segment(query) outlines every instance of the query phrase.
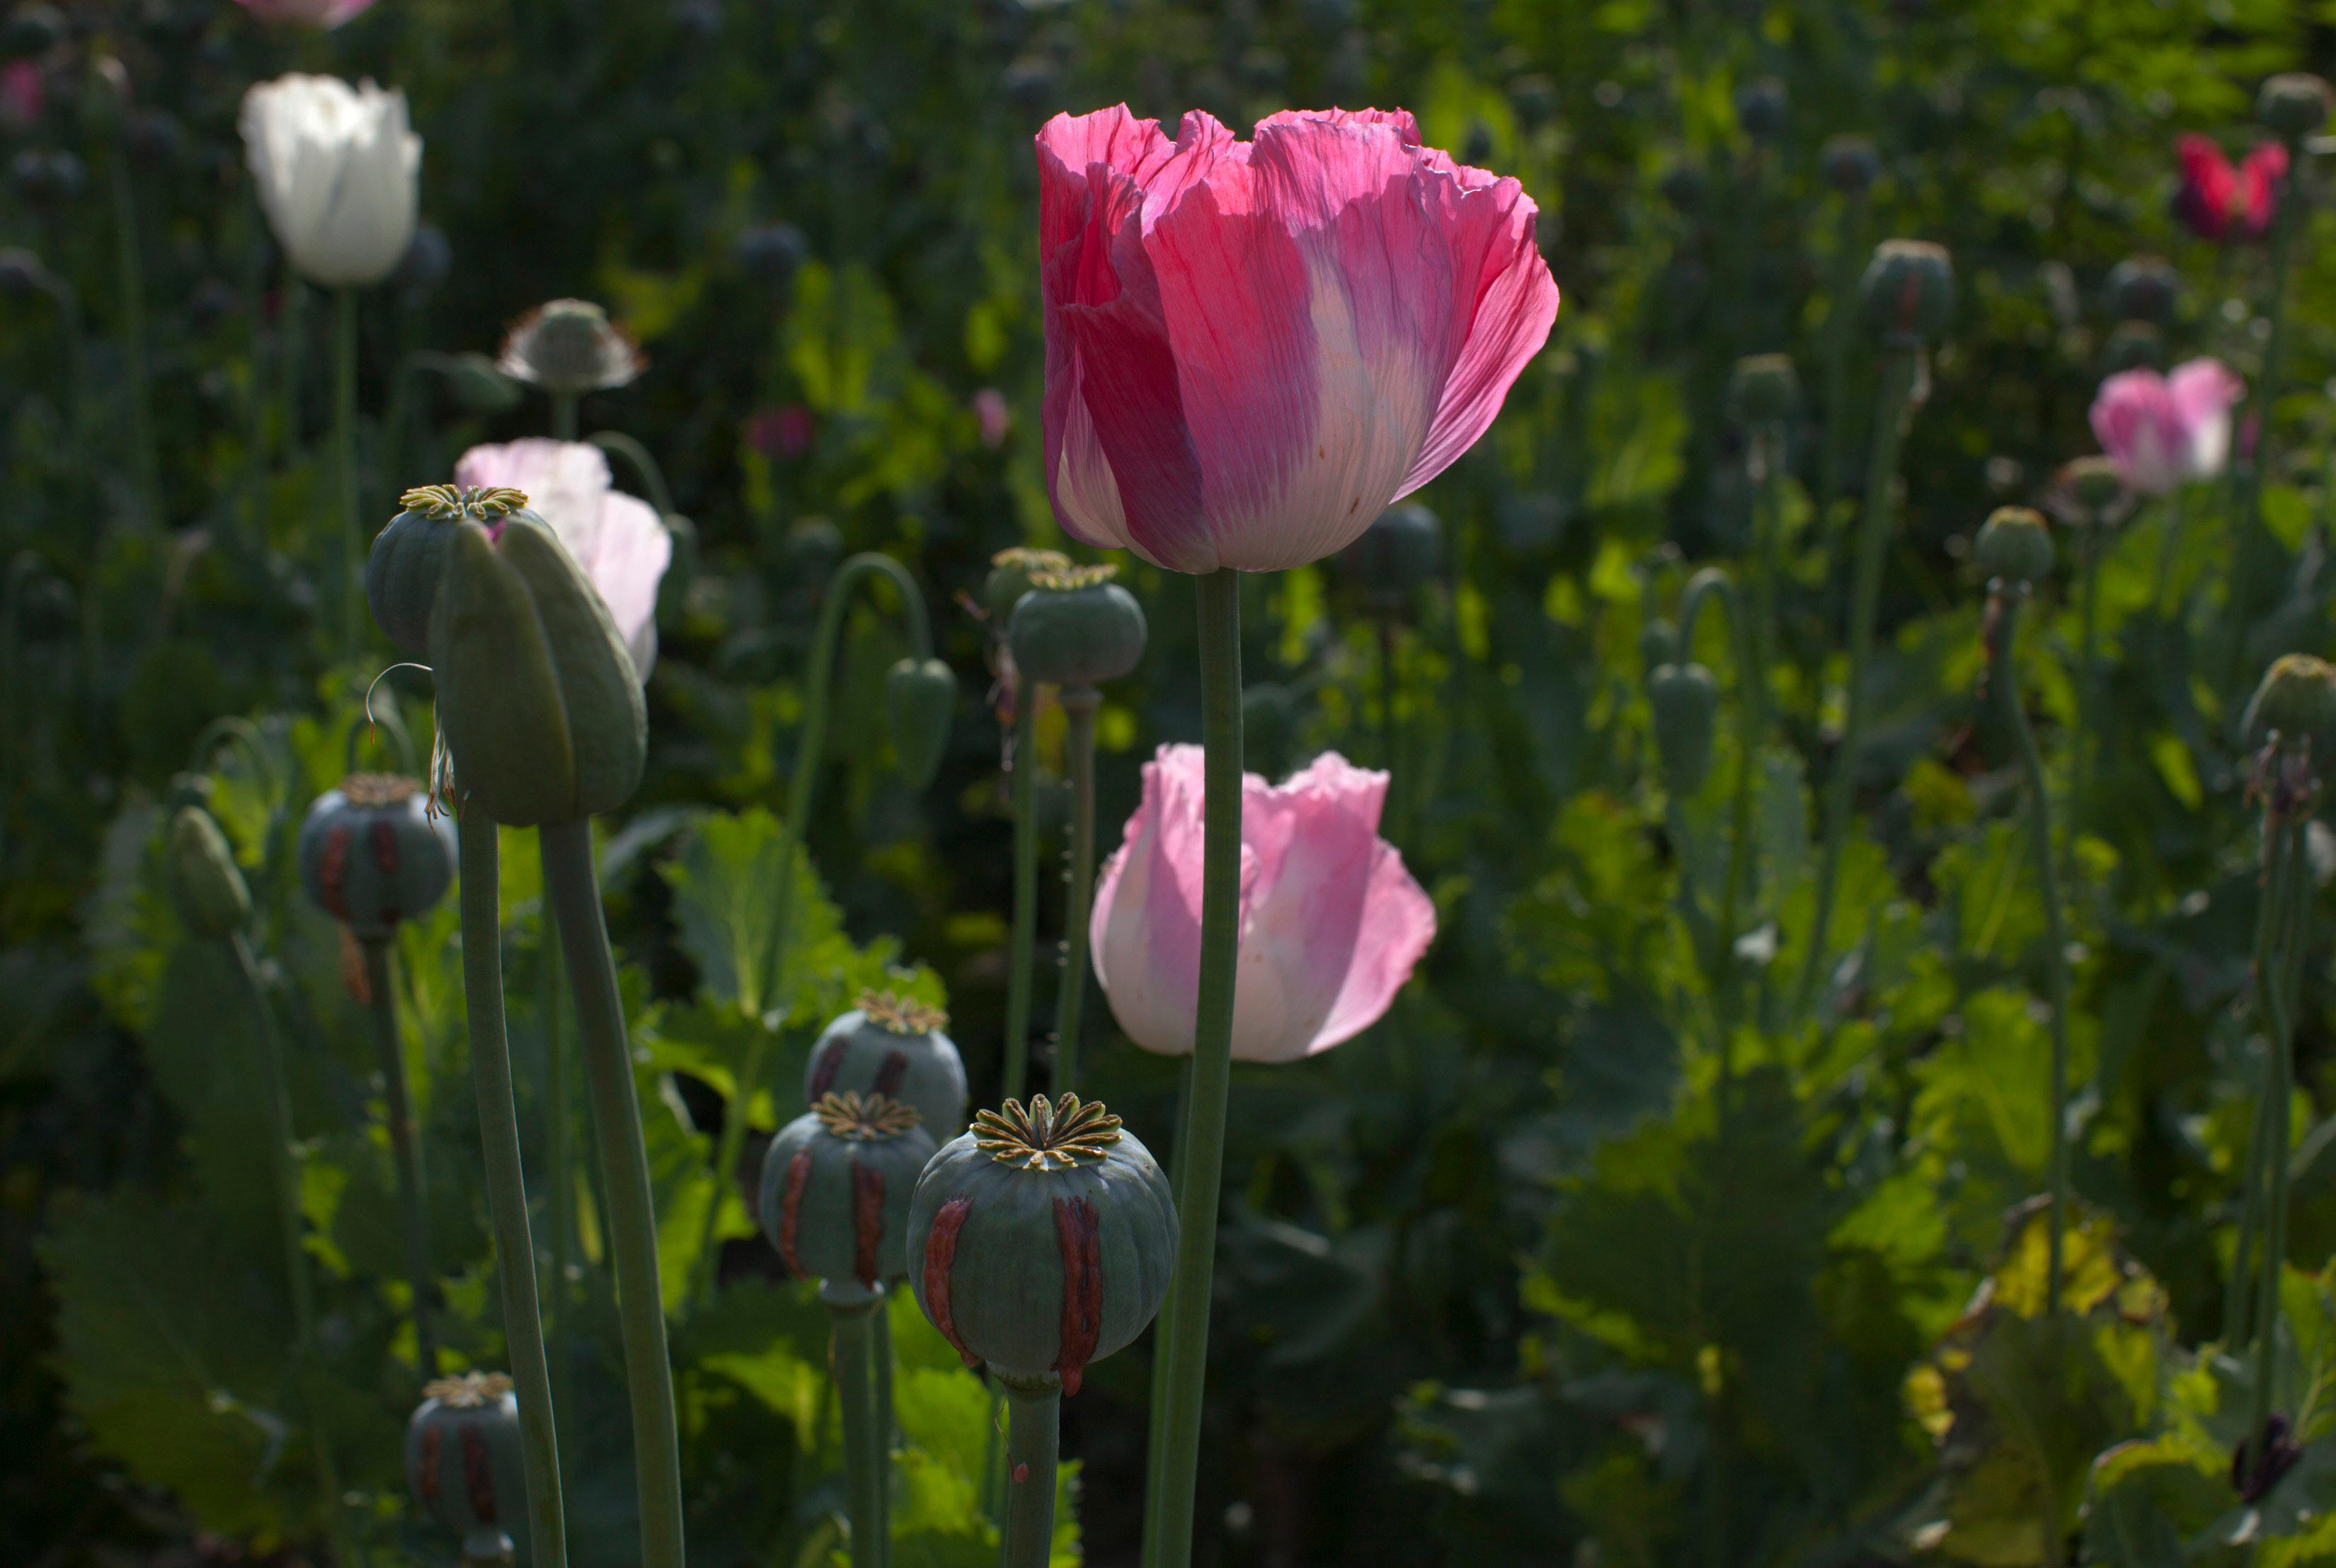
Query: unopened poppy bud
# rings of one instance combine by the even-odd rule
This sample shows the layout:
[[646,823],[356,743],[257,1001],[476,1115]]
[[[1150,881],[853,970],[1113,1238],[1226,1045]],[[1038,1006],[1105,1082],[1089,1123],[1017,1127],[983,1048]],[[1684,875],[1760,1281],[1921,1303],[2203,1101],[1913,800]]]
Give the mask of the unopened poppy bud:
[[298,835],[295,852],[304,890],[319,909],[347,926],[363,941],[386,940],[402,920],[425,913],[447,891],[455,868],[451,822],[431,814],[427,795],[416,780],[391,774],[356,774],[313,803]]
[[1867,193],[1880,175],[1881,164],[1879,155],[1870,138],[1856,134],[1842,134],[1827,141],[1820,153],[1820,169],[1827,183],[1845,195],[1858,198]]
[[1359,587],[1365,605],[1373,614],[1397,616],[1410,608],[1415,591],[1438,573],[1442,550],[1441,522],[1435,513],[1417,502],[1406,502],[1386,509],[1339,558],[1342,568]]
[[527,496],[510,489],[443,485],[411,489],[402,497],[403,510],[378,534],[368,554],[365,583],[369,607],[382,630],[400,650],[418,657],[427,654],[431,615],[447,549],[456,523],[467,518],[494,525],[526,506]]
[[409,1420],[405,1442],[405,1473],[414,1500],[438,1524],[461,1537],[463,1568],[510,1563],[514,1544],[502,1526],[523,1512],[519,1415],[511,1378],[504,1374],[472,1372],[427,1383],[424,1400]]
[[2074,460],[2064,468],[2063,476],[2070,495],[2088,513],[2098,514],[2116,505],[2125,496],[2125,483],[2114,461],[2105,455],[2097,454]]
[[1092,687],[1126,676],[1137,666],[1144,649],[1148,629],[1141,606],[1126,589],[1111,580],[1116,568],[1100,564],[1034,573],[1031,590],[1019,599],[1009,623],[1009,642],[1017,668],[1034,680],[1064,687]]
[[1180,1228],[1168,1182],[1145,1147],[1101,1105],[1066,1095],[978,1113],[973,1127],[941,1148],[919,1178],[907,1222],[909,1277],[920,1307],[968,1366],[986,1365],[1010,1386],[1078,1391],[1086,1367],[1131,1343],[1158,1312],[1174,1262]]
[[1796,368],[1789,355],[1764,354],[1739,358],[1733,370],[1728,394],[1731,414],[1740,424],[1756,425],[1777,424],[1791,418],[1798,401],[1799,388]]
[[2273,660],[2244,712],[2242,726],[2251,747],[2276,743],[2282,750],[2294,751],[2307,747],[2313,757],[2325,760],[2336,752],[2336,668],[2315,656],[2291,653]]
[[2309,73],[2283,73],[2266,79],[2258,95],[2257,114],[2261,122],[2288,141],[2297,141],[2320,131],[2329,120],[2331,93],[2327,81]]
[[759,1213],[765,1234],[794,1276],[823,1281],[823,1295],[833,1300],[861,1300],[884,1282],[902,1277],[910,1266],[906,1239],[910,1207],[920,1173],[933,1155],[936,1144],[913,1108],[883,1096],[848,1092],[821,1096],[811,1111],[783,1126],[768,1146],[761,1177]]
[[1001,632],[1008,624],[1013,612],[1022,597],[1030,590],[1032,576],[1037,572],[1064,570],[1073,565],[1068,557],[1054,550],[1013,547],[995,553],[984,587],[984,608]]
[[917,1112],[926,1128],[938,1137],[951,1136],[965,1126],[968,1106],[968,1080],[959,1053],[945,1031],[947,1015],[939,1009],[886,990],[863,993],[853,1008],[830,1021],[812,1048],[805,1070],[805,1104],[815,1105],[831,1093],[851,1091],[900,1102]]
[[2112,268],[2106,281],[2105,295],[2109,312],[2119,321],[2146,321],[2162,327],[2172,320],[2179,295],[2179,275],[2171,264],[2157,256],[2139,255],[2122,259]]
[[454,523],[433,609],[428,648],[437,687],[437,720],[463,798],[498,823],[517,827],[578,821],[615,809],[631,795],[646,761],[647,714],[636,668],[608,609],[546,522],[523,510],[501,519],[496,531],[468,518]]
[[2050,575],[2056,551],[2043,516],[2029,508],[2006,505],[1992,513],[1980,530],[1973,549],[1973,560],[1983,577],[2031,587]]
[[1787,98],[1782,83],[1774,77],[1763,77],[1739,86],[1734,93],[1734,105],[1738,123],[1748,137],[1759,142],[1774,140],[1785,128]]
[[1656,667],[1648,678],[1648,695],[1653,716],[1655,736],[1666,789],[1676,797],[1697,794],[1708,776],[1712,760],[1718,692],[1711,670],[1699,663],[1668,663]]
[[886,678],[887,717],[900,774],[913,788],[921,789],[931,783],[945,755],[959,688],[955,674],[940,659],[903,657],[892,666]]
[[252,904],[248,887],[224,834],[209,813],[196,804],[180,805],[172,819],[170,841],[170,881],[180,920],[191,933],[202,938],[226,938],[242,930],[251,915]]
[[500,369],[513,378],[539,385],[554,395],[573,395],[627,385],[645,370],[647,362],[629,336],[610,322],[601,306],[578,298],[554,299],[529,312],[510,326],[499,359]]
[[1953,304],[1953,275],[1949,253],[1936,243],[1892,239],[1880,244],[1863,278],[1862,291],[1868,319],[1888,347],[1916,347],[1942,334],[1951,319]]

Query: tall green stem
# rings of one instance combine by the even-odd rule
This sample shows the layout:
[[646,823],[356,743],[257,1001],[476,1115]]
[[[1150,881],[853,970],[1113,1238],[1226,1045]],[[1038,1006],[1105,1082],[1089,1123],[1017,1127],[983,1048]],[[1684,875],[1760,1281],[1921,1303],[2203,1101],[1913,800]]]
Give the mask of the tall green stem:
[[1794,1008],[1796,1016],[1806,1015],[1825,969],[1842,855],[1848,833],[1870,673],[1868,667],[1877,616],[1882,568],[1892,519],[1892,491],[1920,361],[1920,348],[1893,346],[1885,349],[1869,458],[1864,519],[1855,566],[1845,678],[1845,716],[1843,734],[1826,781],[1825,837],[1812,921]]
[[1060,1384],[1050,1383],[1037,1388],[1008,1384],[1009,1427],[1007,1446],[1008,1496],[1004,1536],[1003,1568],[1046,1568],[1051,1559],[1059,1450]]
[[1038,873],[1038,842],[1035,816],[1037,682],[1017,672],[1009,779],[1013,823],[1013,872],[1014,902],[1009,945],[1009,966],[1002,1073],[1002,1097],[1020,1098],[1027,1089],[1029,1027],[1033,997]]
[[144,289],[135,191],[126,151],[117,140],[110,158],[123,340],[124,368],[130,399],[129,413],[133,469],[147,526],[161,525],[162,501],[153,423],[148,355]]
[[328,554],[328,602],[338,655],[345,662],[356,655],[359,634],[358,585],[355,566],[355,547],[361,526],[356,459],[357,297],[355,289],[346,287],[336,291],[334,392],[334,465],[337,493],[333,543]]
[[853,1568],[881,1568],[885,1559],[884,1494],[887,1484],[885,1442],[877,1418],[874,1359],[875,1319],[885,1310],[883,1294],[879,1290],[864,1300],[828,1300],[832,1323],[832,1354],[843,1433],[846,1491]]
[[548,1188],[547,1221],[551,1232],[549,1257],[550,1273],[549,1330],[552,1342],[553,1409],[572,1409],[571,1275],[576,1253],[576,1173],[573,1145],[574,1057],[560,1000],[563,977],[553,919],[547,901],[539,926],[538,1022],[545,1051],[545,1183]]
[[1825,398],[1815,502],[1819,536],[1829,554],[1834,537],[1830,520],[1846,458],[1846,438],[1848,432],[1848,367],[1859,303],[1859,276],[1868,249],[1864,238],[1867,203],[1864,196],[1846,196],[1842,206],[1834,258],[1835,268],[1825,329],[1823,375]]
[[550,394],[550,424],[554,439],[564,442],[577,441],[579,426],[579,396],[571,393],[555,393]]
[[505,1335],[520,1416],[532,1563],[536,1568],[565,1568],[565,1528],[554,1398],[548,1368],[506,1028],[501,959],[499,841],[496,825],[475,809],[462,814],[459,823],[462,951],[472,1070],[480,1118],[486,1188],[495,1237]]
[[437,1359],[433,1311],[435,1277],[431,1263],[427,1227],[426,1179],[406,1077],[388,946],[385,940],[365,940],[362,944],[376,1047],[384,1083],[388,1134],[394,1161],[420,1368],[424,1378],[437,1376]]
[[2026,590],[2001,588],[2000,637],[1990,676],[2004,720],[2019,743],[2032,850],[2046,921],[2050,1054],[2049,1095],[2049,1125],[2047,1313],[2056,1317],[2060,1310],[2070,1178],[2067,1128],[2068,1086],[2068,1015],[2069,1007],[2069,983],[2065,922],[2051,824],[2049,789],[2041,757],[2021,701],[2014,657],[2017,621]]
[[2070,744],[2068,834],[2073,853],[2075,837],[2090,806],[2092,774],[2101,735],[2101,673],[2098,658],[2098,589],[2106,521],[2097,510],[2088,515],[2081,541],[2080,630],[2077,691],[2078,720]]
[[1380,684],[1378,714],[1380,765],[1389,774],[1385,816],[1387,823],[1386,837],[1399,845],[1404,842],[1404,772],[1397,765],[1397,627],[1394,617],[1383,614],[1376,617]]
[[685,1568],[684,1518],[671,1370],[662,1305],[655,1212],[622,1003],[602,915],[589,822],[546,823],[540,830],[546,892],[556,916],[569,974],[608,1204],[639,1495],[642,1568]]
[[1056,1097],[1077,1087],[1080,1031],[1089,959],[1089,920],[1095,868],[1095,808],[1094,787],[1095,718],[1101,694],[1090,685],[1063,687],[1058,694],[1066,716],[1069,779],[1073,796],[1072,840],[1066,903],[1064,959],[1058,988],[1052,1085]]
[[279,456],[288,462],[301,453],[304,432],[302,398],[306,371],[307,287],[297,272],[287,271],[279,327],[279,382],[280,416],[277,436]]
[[[2244,1346],[2252,1331],[2253,1268],[2252,1261],[2262,1222],[2264,1196],[2263,1154],[2269,1142],[2268,1120],[2273,1104],[2269,1081],[2271,1051],[2266,1044],[2263,1079],[2256,1090],[2254,1113],[2241,1169],[2242,1207],[2224,1310],[2224,1339],[2233,1349]],[[2267,1040],[2278,1030],[2282,1008],[2274,976],[2280,973],[2290,865],[2287,836],[2266,823],[2262,834],[2260,891],[2252,963],[2256,1009]]]
[[2312,880],[2303,845],[2304,824],[2278,822],[2273,829],[2285,840],[2282,857],[2286,863],[2273,973],[2257,978],[2264,997],[2270,1032],[2265,1075],[2263,1163],[2265,1197],[2254,1333],[2256,1361],[2246,1442],[2249,1446],[2248,1471],[2263,1462],[2275,1393],[2281,1273],[2285,1260],[2289,1189],[2289,1138],[2294,1073],[2292,1056],[2294,977],[2304,947]]
[[316,1307],[310,1261],[304,1243],[300,1176],[292,1146],[292,1117],[283,1056],[273,1013],[248,938],[238,931],[230,942],[254,1011],[262,1100],[268,1120],[280,1242],[294,1321],[296,1384],[304,1405],[328,1537],[337,1563],[355,1562],[344,1516],[343,1495],[333,1454],[320,1420],[320,1403],[316,1396]]
[[1156,1536],[1144,1544],[1147,1568],[1186,1568],[1191,1562],[1196,1481],[1206,1384],[1209,1320],[1229,1087],[1238,940],[1243,777],[1238,577],[1231,570],[1221,570],[1195,579],[1199,609],[1199,645],[1204,752],[1204,839],[1201,944],[1194,1041],[1186,1124],[1177,1152],[1176,1201],[1182,1229],[1163,1346],[1171,1364],[1162,1450],[1153,1456],[1150,1485],[1161,1493]]

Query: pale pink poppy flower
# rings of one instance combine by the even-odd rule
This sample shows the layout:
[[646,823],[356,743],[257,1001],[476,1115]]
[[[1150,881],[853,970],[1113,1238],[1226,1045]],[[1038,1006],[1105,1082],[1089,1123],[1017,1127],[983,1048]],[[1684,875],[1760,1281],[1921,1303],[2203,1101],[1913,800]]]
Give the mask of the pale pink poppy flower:
[[970,401],[971,409],[976,418],[980,440],[986,447],[995,450],[1002,446],[1011,428],[1012,421],[1011,409],[1004,394],[995,387],[984,387],[975,393]]
[[[1389,777],[1329,753],[1280,786],[1244,775],[1238,962],[1231,1049],[1234,1058],[1285,1063],[1325,1051],[1360,1032],[1384,1014],[1435,936],[1435,908],[1394,849],[1377,834]],[[1144,770],[1143,800],[1098,880],[1090,929],[1095,969],[1115,1018],[1136,1045],[1163,1055],[1188,1055],[1193,1045],[1201,940],[1204,774],[1202,746],[1163,745]]]
[[1284,112],[1260,122],[1248,143],[1203,112],[1187,113],[1174,140],[1122,107],[1051,120],[1038,133],[1041,287],[1047,361],[1043,421],[1046,478],[1057,519],[1073,538],[1183,572],[1290,568],[1338,553],[1388,506],[1443,472],[1481,436],[1554,321],[1559,292],[1534,243],[1535,206],[1519,186],[1423,146],[1407,112]]
[[371,7],[375,0],[236,0],[243,8],[260,20],[328,29],[335,28]]
[[2090,409],[2090,421],[2097,438],[2131,490],[2143,494],[2164,495],[2183,483],[2219,473],[2229,459],[2233,408],[2244,394],[2244,383],[2215,358],[2197,358],[2177,366],[2167,375],[2146,367],[2122,371],[2105,379]]
[[457,463],[453,478],[459,485],[513,488],[527,494],[530,507],[549,524],[600,596],[626,642],[639,678],[647,681],[657,649],[655,613],[659,585],[672,558],[672,540],[661,518],[647,502],[612,489],[612,475],[605,453],[595,444],[529,437],[508,443],[473,446]]

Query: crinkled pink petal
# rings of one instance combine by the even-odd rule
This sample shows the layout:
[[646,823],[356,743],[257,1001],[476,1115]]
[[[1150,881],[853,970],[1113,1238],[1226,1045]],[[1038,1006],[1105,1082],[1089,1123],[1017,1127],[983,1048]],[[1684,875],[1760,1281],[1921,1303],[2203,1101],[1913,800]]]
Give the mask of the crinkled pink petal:
[[2104,381],[2089,413],[2094,433],[2128,486],[2138,493],[2156,495],[2168,492],[2185,479],[2190,448],[2188,433],[2164,377],[2152,369],[2137,368],[2115,374]]
[[2185,478],[2206,478],[2221,472],[2227,460],[2230,447],[2233,409],[2244,394],[2244,383],[2217,359],[2201,356],[2176,366],[2166,378],[2167,396],[2183,433],[2182,463]]

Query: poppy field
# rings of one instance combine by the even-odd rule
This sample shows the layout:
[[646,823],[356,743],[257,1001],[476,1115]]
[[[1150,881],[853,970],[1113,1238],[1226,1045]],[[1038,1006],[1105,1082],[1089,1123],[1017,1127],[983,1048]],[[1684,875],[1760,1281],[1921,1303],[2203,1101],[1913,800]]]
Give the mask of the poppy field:
[[1597,1568],[2270,1568],[2336,1560],[2336,34],[2286,2],[1539,0],[0,0],[0,1561],[39,1568],[1253,1568],[1508,1562]]

